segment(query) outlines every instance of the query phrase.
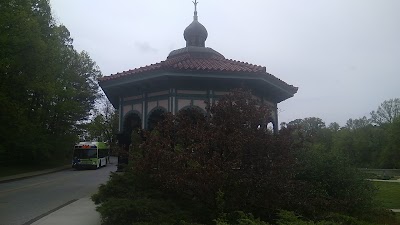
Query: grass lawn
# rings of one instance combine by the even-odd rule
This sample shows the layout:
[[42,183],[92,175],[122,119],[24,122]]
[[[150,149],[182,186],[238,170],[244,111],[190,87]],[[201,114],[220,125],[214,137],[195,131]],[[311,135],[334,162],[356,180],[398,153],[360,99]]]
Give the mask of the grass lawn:
[[[381,202],[385,208],[392,209],[400,209],[400,183],[390,182],[373,182],[376,187],[378,187],[377,200]],[[399,218],[400,218],[400,212],[395,215]]]
[[50,164],[36,165],[15,165],[5,166],[1,165],[0,168],[0,177],[4,177],[18,174],[25,173],[42,170],[54,168],[70,164],[70,160],[64,160],[66,161],[59,162],[55,162]]

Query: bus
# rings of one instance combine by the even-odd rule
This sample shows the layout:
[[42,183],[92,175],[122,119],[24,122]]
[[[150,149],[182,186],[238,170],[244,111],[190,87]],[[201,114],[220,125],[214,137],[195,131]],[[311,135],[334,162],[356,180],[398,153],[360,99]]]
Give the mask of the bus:
[[104,142],[81,142],[76,144],[74,148],[73,158],[72,163],[72,167],[78,169],[83,169],[90,168],[95,169],[99,168],[108,164],[110,159],[109,154],[110,148],[108,144]]

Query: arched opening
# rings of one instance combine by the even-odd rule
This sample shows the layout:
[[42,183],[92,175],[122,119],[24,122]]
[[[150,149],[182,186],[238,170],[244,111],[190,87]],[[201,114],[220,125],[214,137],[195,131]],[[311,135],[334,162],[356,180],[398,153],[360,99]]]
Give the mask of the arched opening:
[[129,147],[131,143],[132,132],[142,128],[142,124],[141,119],[138,113],[133,112],[129,112],[125,117],[123,121],[123,130],[122,134],[119,138],[119,142],[120,150],[118,153],[118,164],[117,166],[118,170],[123,170],[126,165],[128,164],[129,158]]
[[266,129],[270,132],[274,132],[274,126],[272,122],[270,122],[266,125]]
[[275,131],[275,126],[274,122],[272,118],[268,118],[266,125],[266,130],[272,133],[276,132]]
[[147,130],[152,131],[157,125],[157,124],[165,118],[164,113],[166,113],[166,110],[162,108],[158,108],[156,109],[155,109],[149,114],[147,126]]
[[125,117],[123,125],[123,133],[129,135],[129,137],[132,133],[132,131],[139,129],[142,127],[142,121],[140,117],[137,113],[128,113]]

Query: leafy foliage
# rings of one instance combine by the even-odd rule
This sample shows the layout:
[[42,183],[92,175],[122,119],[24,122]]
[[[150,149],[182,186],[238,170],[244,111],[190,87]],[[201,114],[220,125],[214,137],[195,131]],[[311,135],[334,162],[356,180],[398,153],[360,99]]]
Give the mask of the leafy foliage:
[[289,196],[294,187],[290,180],[294,177],[293,167],[296,161],[292,156],[291,136],[284,132],[278,135],[274,135],[269,131],[259,127],[270,113],[268,107],[252,97],[250,92],[237,90],[219,100],[218,104],[210,109],[211,116],[207,117],[195,109],[190,109],[179,112],[177,116],[167,115],[165,120],[152,132],[147,134],[145,143],[140,147],[143,155],[140,160],[136,160],[135,169],[149,174],[163,185],[166,190],[181,192],[200,200],[211,209],[217,209],[216,197],[218,192],[224,192],[225,210],[229,211],[242,210],[251,210],[258,215],[268,216],[281,207],[290,204],[289,199],[281,196]]
[[384,150],[381,157],[382,167],[387,168],[400,168],[400,150],[399,152],[400,146],[400,117],[397,117],[387,128],[387,143],[384,148]]
[[255,217],[251,214],[247,214],[241,211],[237,211],[235,212],[228,214],[230,215],[224,216],[228,218],[219,218],[215,220],[216,225],[267,225],[270,224],[263,221],[259,219],[261,218],[253,218]]
[[[334,124],[327,128],[321,119],[315,118],[300,120],[284,127],[276,134],[262,128],[270,113],[269,109],[251,95],[250,91],[236,90],[219,100],[218,104],[210,108],[207,116],[195,109],[181,110],[177,115],[165,114],[165,120],[161,122],[150,132],[144,132],[144,138],[137,132],[133,132],[130,153],[131,158],[129,168],[123,177],[132,181],[113,184],[119,178],[113,177],[109,183],[101,187],[99,193],[93,197],[96,203],[101,203],[98,209],[101,213],[105,224],[163,224],[189,224],[193,223],[229,225],[246,224],[262,225],[269,224],[369,224],[358,220],[395,222],[381,218],[390,218],[385,210],[376,209],[374,201],[374,188],[347,159],[331,149],[327,143],[334,143],[334,136],[341,131]],[[144,206],[147,214],[141,211],[139,204]],[[143,177],[146,181],[139,181],[136,177]],[[146,188],[136,188],[149,183]],[[303,130],[301,124],[307,124]]]
[[398,109],[400,108],[399,99],[398,98],[385,101],[379,106],[377,111],[371,112],[371,118],[364,117],[357,119],[349,119],[342,128],[336,123],[332,123],[326,128],[324,122],[319,118],[312,117],[303,119],[297,119],[290,122],[281,124],[282,127],[289,127],[295,129],[293,133],[294,137],[297,142],[303,142],[307,147],[319,152],[340,155],[347,158],[354,166],[366,168],[400,168],[400,155],[398,150],[400,147],[400,126]]
[[115,134],[118,133],[118,119],[119,119],[117,111],[113,107],[109,101],[103,96],[101,104],[99,109],[95,111],[95,116],[90,122],[86,124],[85,129],[87,132],[86,140],[94,140],[103,141],[109,143],[111,146],[116,145],[115,140],[116,142]]
[[361,215],[375,206],[374,201],[374,194],[375,190],[373,186],[358,169],[353,167],[344,157],[327,153],[309,150],[298,155],[302,164],[302,169],[298,173],[297,178],[306,182],[308,188],[302,191],[306,191],[307,199],[309,203],[304,205],[301,209],[302,215],[321,215],[327,212],[334,212],[352,215]]
[[376,111],[372,111],[371,114],[371,118],[373,122],[379,125],[381,125],[387,123],[391,123],[397,118],[400,116],[400,98],[396,98],[394,99],[386,100],[380,105]]
[[48,159],[52,156],[65,157],[76,139],[81,121],[87,119],[97,97],[98,87],[96,80],[101,74],[97,66],[90,58],[86,52],[78,52],[73,48],[72,41],[67,28],[54,22],[48,0],[25,0],[17,1],[8,0],[0,2],[0,72],[1,76],[0,85],[1,122],[0,133],[0,155],[3,162],[16,163],[34,162],[38,159]]
[[353,164],[359,167],[380,167],[381,163],[379,159],[382,156],[381,151],[386,143],[387,135],[385,129],[381,127],[369,125],[368,126],[357,128],[353,128],[351,129],[345,128],[337,132],[333,135],[332,146],[332,151],[347,157]]
[[202,209],[194,204],[189,208],[186,201],[181,200],[179,196],[170,195],[157,189],[157,185],[145,176],[140,175],[133,173],[125,173],[124,175],[112,174],[110,179],[106,185],[101,185],[98,193],[92,196],[93,201],[97,204],[102,203],[96,208],[102,214],[102,224],[107,225],[122,224],[120,225],[131,224],[146,224],[150,225],[165,224],[175,224],[190,225],[190,222],[183,222],[192,220],[196,217],[193,211]]
[[366,118],[365,115],[364,117],[357,119],[349,119],[346,123],[345,128],[351,130],[355,130],[364,128],[370,125],[371,125],[371,120]]

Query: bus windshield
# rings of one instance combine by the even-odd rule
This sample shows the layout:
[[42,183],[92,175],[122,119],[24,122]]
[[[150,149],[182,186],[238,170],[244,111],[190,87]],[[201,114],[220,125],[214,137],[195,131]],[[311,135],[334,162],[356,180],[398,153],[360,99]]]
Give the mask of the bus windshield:
[[74,157],[79,158],[77,159],[82,159],[97,158],[97,149],[75,149],[74,152]]

